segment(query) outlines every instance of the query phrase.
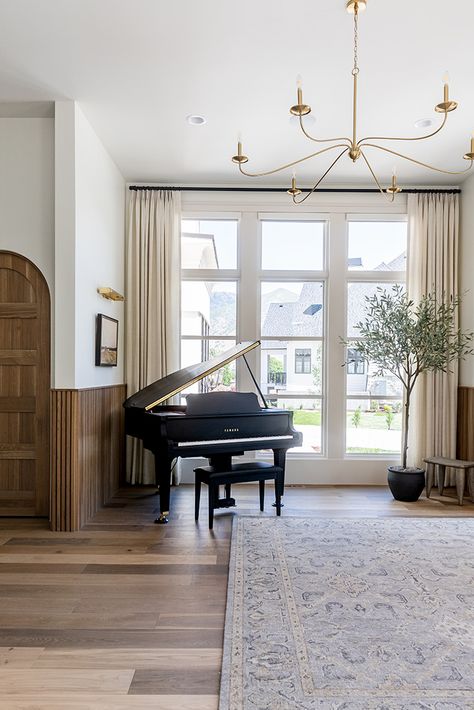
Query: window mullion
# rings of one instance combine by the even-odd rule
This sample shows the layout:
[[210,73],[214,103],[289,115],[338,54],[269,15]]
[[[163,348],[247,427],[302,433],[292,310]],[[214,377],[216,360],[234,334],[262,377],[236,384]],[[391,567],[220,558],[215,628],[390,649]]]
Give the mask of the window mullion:
[[331,214],[329,222],[328,256],[329,262],[329,275],[327,286],[326,312],[327,316],[326,379],[326,391],[331,394],[326,399],[327,423],[327,458],[343,459],[345,444],[344,438],[345,418],[345,374],[341,366],[344,360],[344,350],[340,340],[345,332],[345,291],[342,286],[345,282],[346,276],[347,232],[347,223],[344,214]]
[[[244,212],[241,217],[239,228],[239,237],[238,241],[240,272],[238,314],[239,321],[238,326],[239,341],[257,341],[259,329],[259,317],[260,293],[258,275],[260,264],[260,225],[256,212]],[[245,363],[240,357],[237,362],[237,382],[239,391],[254,391],[254,385]],[[257,380],[260,381],[260,369],[259,354],[256,348],[245,356]]]

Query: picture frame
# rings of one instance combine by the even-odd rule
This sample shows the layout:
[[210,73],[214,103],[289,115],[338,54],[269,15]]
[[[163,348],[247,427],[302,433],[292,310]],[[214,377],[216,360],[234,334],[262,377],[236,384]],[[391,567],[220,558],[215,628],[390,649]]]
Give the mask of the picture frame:
[[118,344],[118,320],[110,317],[104,314],[97,314],[96,321],[96,342],[95,365],[98,366],[110,367],[117,366]]

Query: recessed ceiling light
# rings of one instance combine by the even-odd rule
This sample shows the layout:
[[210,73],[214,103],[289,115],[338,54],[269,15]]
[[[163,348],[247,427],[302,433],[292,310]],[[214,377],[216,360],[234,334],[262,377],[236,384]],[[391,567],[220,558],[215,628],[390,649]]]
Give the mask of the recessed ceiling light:
[[433,119],[429,118],[423,118],[425,119],[420,119],[416,121],[414,125],[415,125],[416,128],[421,129],[428,128],[434,125],[434,123]]
[[206,119],[204,116],[198,115],[188,115],[186,119],[189,125],[193,125],[194,126],[198,125],[202,125],[206,123]]

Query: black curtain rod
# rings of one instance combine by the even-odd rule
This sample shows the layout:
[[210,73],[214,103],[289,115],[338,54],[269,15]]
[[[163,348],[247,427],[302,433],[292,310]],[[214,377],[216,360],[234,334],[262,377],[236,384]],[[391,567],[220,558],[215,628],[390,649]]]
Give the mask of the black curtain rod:
[[[134,191],[153,190],[188,191],[225,192],[265,193],[283,193],[287,191],[287,188],[251,188],[229,187],[207,187],[199,186],[195,187],[189,186],[142,186],[131,185],[128,189]],[[447,189],[437,188],[430,189],[422,188],[405,188],[402,193],[413,194],[445,193],[450,194],[457,194],[461,193],[461,188],[451,188]],[[379,193],[379,189],[367,188],[324,188],[318,189],[315,194],[320,193]],[[302,192],[310,192],[311,188],[301,188]]]

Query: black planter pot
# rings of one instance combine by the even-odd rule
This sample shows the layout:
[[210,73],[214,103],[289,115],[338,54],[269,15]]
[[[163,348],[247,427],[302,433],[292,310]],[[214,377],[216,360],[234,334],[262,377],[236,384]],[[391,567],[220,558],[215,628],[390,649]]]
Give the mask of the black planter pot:
[[417,501],[425,485],[425,470],[418,468],[413,468],[405,469],[400,466],[390,466],[388,469],[388,483],[393,496],[396,500],[406,502],[413,502]]

